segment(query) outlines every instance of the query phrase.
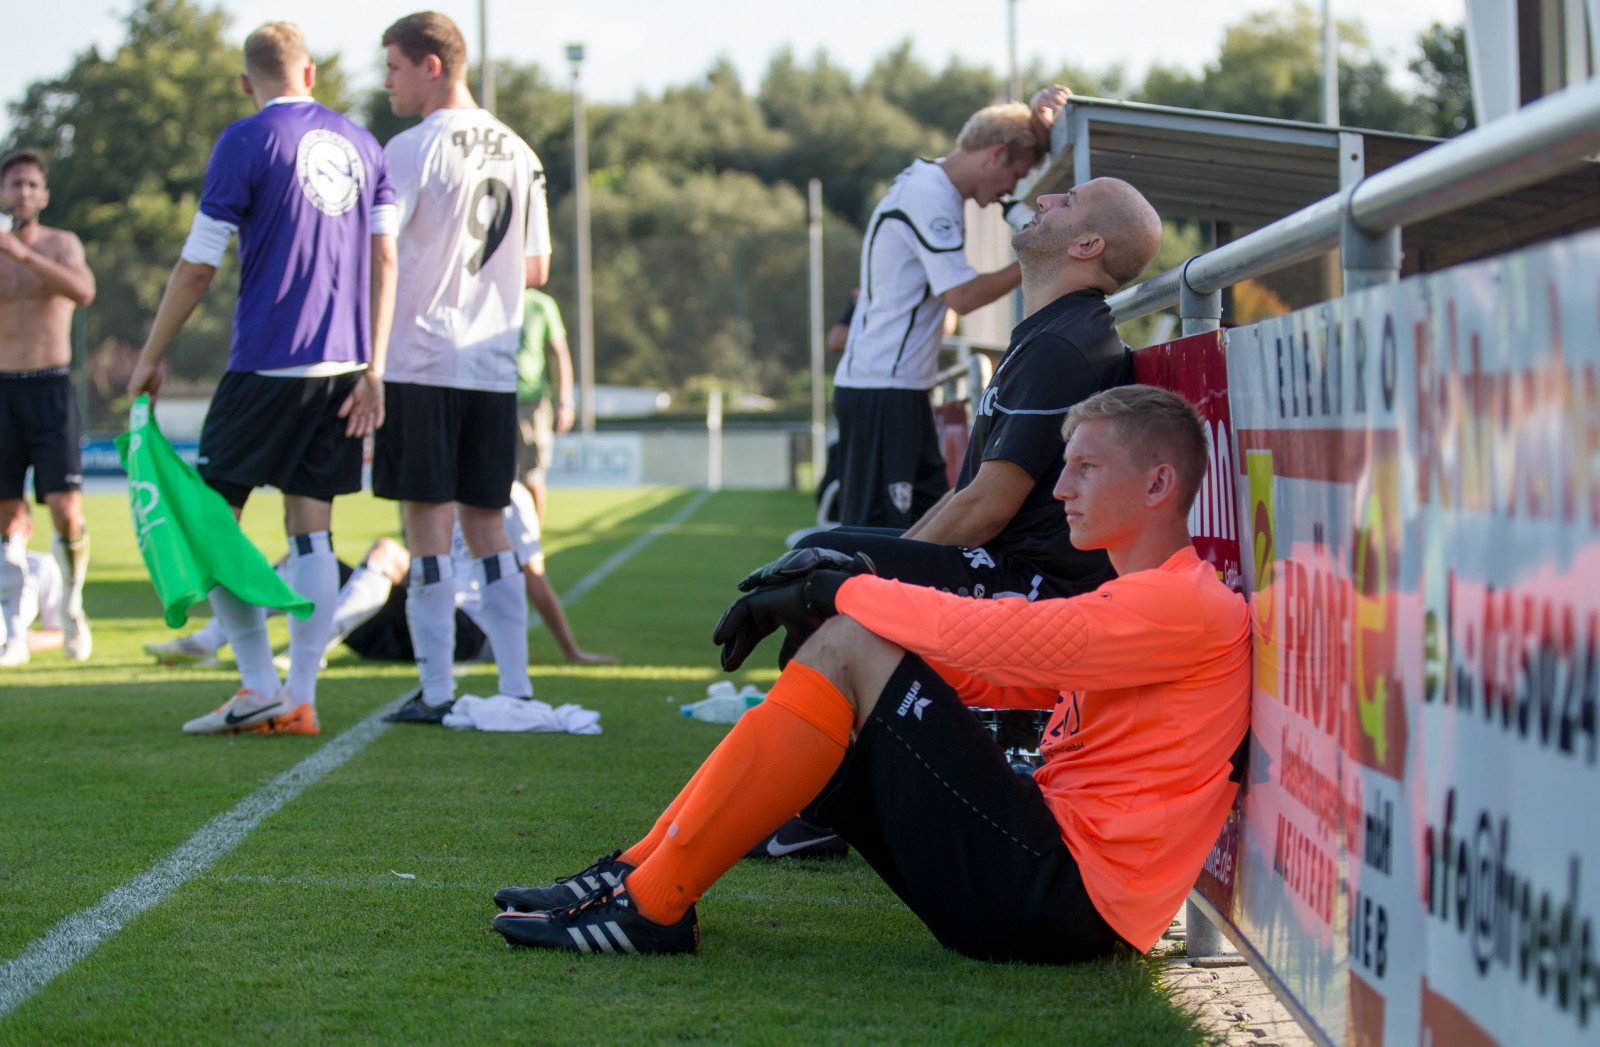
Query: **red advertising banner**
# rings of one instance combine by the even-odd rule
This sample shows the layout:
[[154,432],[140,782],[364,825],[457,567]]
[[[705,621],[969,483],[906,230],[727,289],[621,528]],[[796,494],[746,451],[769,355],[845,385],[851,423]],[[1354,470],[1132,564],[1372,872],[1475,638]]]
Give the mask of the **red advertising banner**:
[[[1190,514],[1189,527],[1198,553],[1215,567],[1220,578],[1238,592],[1242,583],[1233,456],[1233,431],[1228,395],[1226,359],[1222,332],[1209,332],[1142,349],[1133,354],[1134,381],[1166,388],[1182,394],[1197,406],[1207,426],[1209,459],[1207,475]],[[1221,913],[1233,912],[1238,849],[1244,802],[1242,789],[1219,837],[1200,874],[1196,887]]]

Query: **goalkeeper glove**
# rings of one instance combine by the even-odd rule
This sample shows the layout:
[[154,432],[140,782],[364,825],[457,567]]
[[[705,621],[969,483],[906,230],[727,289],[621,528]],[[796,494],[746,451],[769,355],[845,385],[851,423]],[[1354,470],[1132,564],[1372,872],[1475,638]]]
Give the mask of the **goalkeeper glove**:
[[[714,630],[713,642],[722,646],[721,662],[725,671],[732,672],[738,669],[761,642],[781,626],[789,633],[783,652],[790,655],[827,619],[837,613],[835,603],[838,590],[853,574],[833,569],[814,569],[802,577],[778,584],[762,587],[739,598],[727,609]],[[787,659],[780,658],[780,669]]]

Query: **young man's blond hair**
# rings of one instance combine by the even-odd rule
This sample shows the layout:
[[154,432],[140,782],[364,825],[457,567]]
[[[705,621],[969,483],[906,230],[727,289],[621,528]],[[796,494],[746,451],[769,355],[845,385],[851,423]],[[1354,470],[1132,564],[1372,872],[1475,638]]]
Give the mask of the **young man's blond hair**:
[[1129,458],[1137,468],[1170,463],[1176,474],[1183,508],[1187,511],[1192,504],[1209,466],[1205,423],[1194,405],[1179,394],[1151,385],[1129,385],[1102,391],[1072,406],[1063,425],[1063,438],[1069,442],[1077,428],[1088,421],[1107,420],[1114,424],[1117,437],[1129,452]]
[[1048,148],[1048,142],[1041,142],[1038,136],[1038,125],[1029,106],[1019,101],[992,105],[978,111],[970,117],[958,135],[955,146],[959,149],[977,152],[996,145],[1005,145],[1008,164],[1026,160],[1030,165],[1038,162]]
[[299,65],[309,61],[309,54],[303,33],[295,24],[284,21],[264,23],[249,34],[244,43],[245,72],[253,78],[268,80],[284,80]]

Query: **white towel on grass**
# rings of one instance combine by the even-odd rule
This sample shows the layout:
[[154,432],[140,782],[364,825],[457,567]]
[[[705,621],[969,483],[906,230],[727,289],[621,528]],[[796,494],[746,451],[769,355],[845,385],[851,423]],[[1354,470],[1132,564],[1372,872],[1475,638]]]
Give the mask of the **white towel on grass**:
[[450,712],[444,717],[443,724],[455,729],[509,732],[561,732],[584,735],[600,735],[599,713],[574,704],[567,704],[554,708],[543,701],[498,695],[487,698],[464,694],[456,700]]

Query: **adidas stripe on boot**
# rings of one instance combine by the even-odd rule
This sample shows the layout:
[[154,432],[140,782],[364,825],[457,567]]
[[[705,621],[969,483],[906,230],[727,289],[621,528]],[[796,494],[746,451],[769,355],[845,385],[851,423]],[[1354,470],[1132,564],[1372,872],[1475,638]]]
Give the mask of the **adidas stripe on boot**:
[[529,913],[504,912],[494,917],[493,928],[504,936],[509,945],[553,949],[579,953],[673,954],[694,952],[700,937],[696,908],[691,905],[682,918],[672,925],[657,924],[636,911],[624,885],[607,888],[584,902],[561,910]]
[[632,866],[620,861],[620,850],[602,857],[575,875],[560,878],[550,884],[536,887],[505,887],[495,893],[494,900],[497,907],[505,911],[533,912],[564,908],[583,902],[603,890],[619,886],[625,874],[632,871]]

